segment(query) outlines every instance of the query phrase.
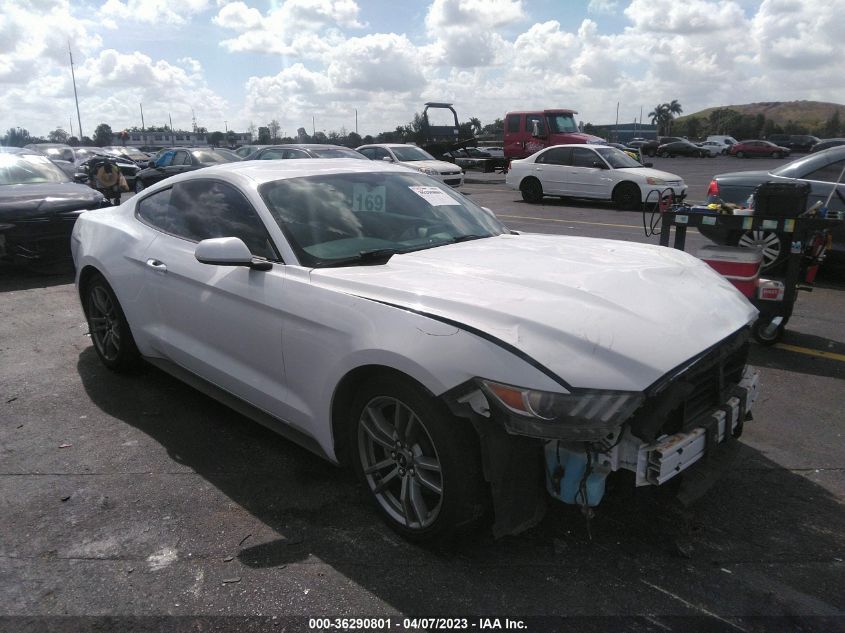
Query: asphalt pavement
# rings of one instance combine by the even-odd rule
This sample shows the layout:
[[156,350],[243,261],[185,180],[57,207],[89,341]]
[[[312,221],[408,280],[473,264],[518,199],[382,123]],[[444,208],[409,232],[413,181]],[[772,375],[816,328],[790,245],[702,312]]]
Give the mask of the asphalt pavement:
[[[110,373],[96,359],[68,266],[46,270],[0,269],[0,582],[0,631],[331,630],[308,618],[391,618],[374,630],[436,630],[438,624],[475,630],[506,628],[534,631],[845,631],[845,493],[843,425],[845,406],[845,279],[831,271],[812,293],[803,294],[782,344],[773,348],[753,347],[752,360],[761,370],[762,390],[735,464],[699,503],[686,509],[651,490],[635,490],[618,480],[589,522],[577,508],[551,502],[544,521],[524,534],[495,541],[487,532],[437,547],[405,543],[382,524],[349,472],[332,466],[151,367],[126,376]],[[468,184],[464,191],[502,216],[513,228],[654,242],[643,233],[641,213],[614,211],[609,205],[555,200],[530,206],[498,180]],[[705,191],[711,174],[737,168],[739,160],[659,159]],[[458,618],[447,623],[412,621],[419,617]],[[364,621],[350,621],[346,628],[361,631]]]

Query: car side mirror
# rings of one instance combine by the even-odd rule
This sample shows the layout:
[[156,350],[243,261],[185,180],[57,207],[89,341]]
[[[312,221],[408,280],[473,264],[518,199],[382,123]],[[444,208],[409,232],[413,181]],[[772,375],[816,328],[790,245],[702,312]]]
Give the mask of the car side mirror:
[[541,134],[539,122],[535,120],[531,122],[531,133],[533,137],[545,137],[545,135]]
[[269,270],[273,267],[271,262],[253,256],[243,241],[235,236],[202,240],[195,249],[195,258],[203,264],[225,266],[244,266],[256,270]]
[[382,157],[382,161],[390,162],[394,162],[392,158],[388,156]]
[[606,165],[599,161],[593,161],[592,166],[593,168],[602,169],[606,169]]

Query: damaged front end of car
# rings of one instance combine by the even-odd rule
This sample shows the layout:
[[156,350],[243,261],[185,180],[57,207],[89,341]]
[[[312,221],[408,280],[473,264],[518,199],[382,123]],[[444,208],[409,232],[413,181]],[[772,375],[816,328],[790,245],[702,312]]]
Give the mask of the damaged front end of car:
[[628,392],[575,389],[562,393],[541,392],[479,378],[453,389],[443,397],[455,415],[470,418],[481,440],[484,474],[491,487],[495,516],[493,531],[496,536],[517,533],[538,523],[546,510],[546,493],[563,502],[589,508],[598,506],[604,496],[607,477],[616,471],[631,471],[637,486],[661,486],[690,469],[678,493],[682,502],[690,503],[702,495],[731,461],[757,395],[759,373],[747,364],[749,329],[743,329],[671,371],[642,392]]

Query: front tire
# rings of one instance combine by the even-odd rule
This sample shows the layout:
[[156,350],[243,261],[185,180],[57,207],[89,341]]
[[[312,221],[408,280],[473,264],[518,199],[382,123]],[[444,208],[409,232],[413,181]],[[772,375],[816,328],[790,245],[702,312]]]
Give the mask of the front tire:
[[746,156],[744,152],[742,151],[737,151],[736,154],[735,154],[737,158],[743,158]]
[[136,366],[140,356],[123,311],[113,291],[102,275],[97,274],[85,284],[84,297],[84,307],[91,337],[96,352],[102,363],[108,368],[114,371],[126,371]]
[[403,537],[417,542],[449,536],[461,528],[472,524],[484,515],[489,504],[489,491],[483,479],[479,441],[469,422],[456,418],[432,396],[407,378],[385,375],[371,379],[360,389],[353,403],[349,442],[351,462],[357,475],[386,523]]
[[640,208],[642,204],[641,192],[639,186],[631,182],[623,182],[616,186],[612,194],[612,200],[619,210],[636,210]]
[[540,203],[542,200],[544,195],[541,183],[535,178],[527,178],[521,183],[520,188],[523,200],[530,203]]

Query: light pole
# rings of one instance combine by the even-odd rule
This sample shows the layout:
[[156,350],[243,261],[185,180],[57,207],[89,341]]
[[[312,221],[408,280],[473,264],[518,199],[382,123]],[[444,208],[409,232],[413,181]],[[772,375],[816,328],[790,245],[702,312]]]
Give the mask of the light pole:
[[80,145],[82,142],[82,136],[83,136],[81,124],[81,118],[79,109],[78,98],[77,90],[75,80],[75,75],[73,62],[71,49],[69,39],[68,42],[68,48],[74,93],[77,114],[78,120],[78,127],[79,131]]

